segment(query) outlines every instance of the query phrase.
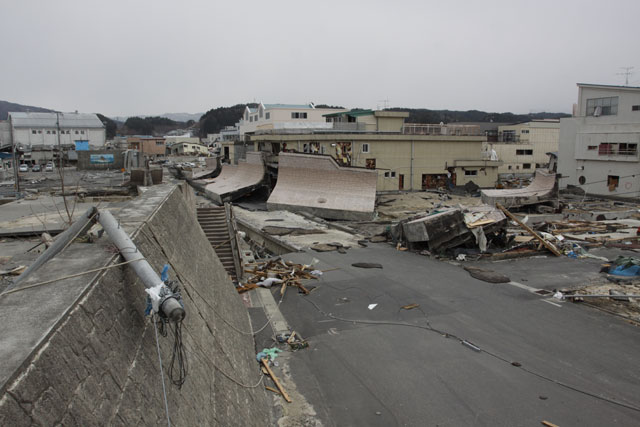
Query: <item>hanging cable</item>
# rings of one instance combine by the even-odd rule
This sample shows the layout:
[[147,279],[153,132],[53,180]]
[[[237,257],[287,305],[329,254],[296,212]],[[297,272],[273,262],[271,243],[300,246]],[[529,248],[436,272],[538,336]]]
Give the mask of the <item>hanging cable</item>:
[[174,327],[173,331],[174,339],[173,351],[169,368],[169,376],[173,384],[181,388],[186,380],[188,369],[188,362],[182,337],[182,321],[174,322]]
[[164,380],[164,376],[162,362],[158,336],[158,330],[157,323],[155,320],[155,313],[152,317],[152,323],[154,324],[155,336],[156,343],[159,362],[160,373],[163,393],[166,415],[167,419],[168,427],[171,427],[171,423],[170,420],[168,403],[165,384]]

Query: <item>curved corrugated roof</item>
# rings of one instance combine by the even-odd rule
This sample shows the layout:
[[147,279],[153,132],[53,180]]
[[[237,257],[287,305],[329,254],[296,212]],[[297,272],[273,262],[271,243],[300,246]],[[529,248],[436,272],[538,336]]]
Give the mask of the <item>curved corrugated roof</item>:
[[104,126],[96,114],[78,113],[53,113],[31,112],[10,112],[9,116],[14,127],[27,127],[31,128],[38,127],[46,127],[53,128],[57,127],[58,117],[60,127],[67,128],[104,128]]

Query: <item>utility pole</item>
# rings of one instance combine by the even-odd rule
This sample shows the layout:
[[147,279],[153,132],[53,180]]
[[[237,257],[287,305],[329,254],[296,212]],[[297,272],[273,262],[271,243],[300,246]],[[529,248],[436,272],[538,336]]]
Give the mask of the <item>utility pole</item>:
[[18,170],[18,163],[16,157],[15,140],[14,136],[13,125],[11,117],[9,115],[9,122],[11,134],[12,152],[12,158],[14,178],[14,188],[17,196],[19,196],[20,190],[20,186]]
[[629,84],[629,76],[634,74],[634,72],[632,70],[635,68],[632,66],[628,66],[630,67],[620,67],[620,68],[625,71],[618,73],[615,74],[620,75],[626,76],[625,77],[625,86],[628,86]]

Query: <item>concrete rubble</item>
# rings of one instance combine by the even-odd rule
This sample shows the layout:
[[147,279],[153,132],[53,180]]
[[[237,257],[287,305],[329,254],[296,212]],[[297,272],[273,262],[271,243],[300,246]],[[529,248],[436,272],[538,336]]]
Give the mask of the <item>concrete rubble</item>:
[[539,168],[535,173],[534,179],[527,187],[515,189],[485,189],[481,191],[482,202],[492,206],[498,203],[510,208],[547,203],[555,206],[557,204],[558,192],[558,186],[556,174]]
[[266,173],[264,158],[261,153],[253,152],[249,152],[246,159],[239,161],[237,165],[231,165],[227,164],[223,165],[220,173],[216,178],[203,179],[199,180],[197,185],[202,188],[205,195],[219,205],[228,202],[233,201],[265,185]]
[[368,169],[340,166],[331,156],[325,156],[291,153],[280,153],[279,157],[278,178],[277,184],[267,202],[268,210],[289,210],[295,212],[307,212],[322,218],[344,220],[368,220],[373,219],[376,193],[377,171]]

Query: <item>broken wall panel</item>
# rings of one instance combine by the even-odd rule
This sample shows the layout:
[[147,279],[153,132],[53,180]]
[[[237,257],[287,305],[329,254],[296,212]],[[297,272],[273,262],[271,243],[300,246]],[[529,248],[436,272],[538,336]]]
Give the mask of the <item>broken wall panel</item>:
[[204,188],[205,195],[216,203],[221,204],[235,200],[255,190],[264,185],[265,181],[265,167],[263,155],[259,152],[247,152],[245,161],[239,161],[237,165],[224,165],[220,174],[212,183],[206,185]]
[[279,153],[278,181],[267,203],[267,209],[272,210],[287,210],[297,212],[307,212],[323,218],[345,220],[368,220],[373,219],[375,204],[377,177],[377,171],[351,167],[342,167],[330,156],[290,153]]
[[499,203],[508,208],[530,205],[548,202],[557,202],[558,196],[558,187],[555,173],[550,173],[538,168],[533,180],[529,186],[519,189],[481,190],[481,194],[482,202],[489,205],[494,206]]
[[448,247],[447,243],[453,241],[457,241],[462,237],[463,242],[472,238],[465,223],[464,216],[460,210],[453,209],[416,219],[403,224],[403,234],[406,240],[409,244],[414,243],[427,242],[430,250],[436,250],[444,247]]

